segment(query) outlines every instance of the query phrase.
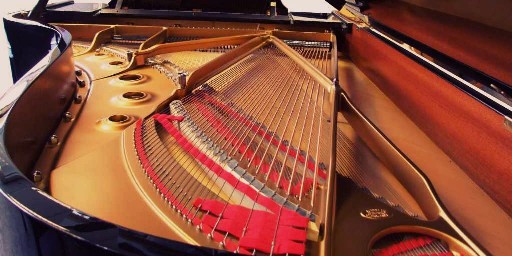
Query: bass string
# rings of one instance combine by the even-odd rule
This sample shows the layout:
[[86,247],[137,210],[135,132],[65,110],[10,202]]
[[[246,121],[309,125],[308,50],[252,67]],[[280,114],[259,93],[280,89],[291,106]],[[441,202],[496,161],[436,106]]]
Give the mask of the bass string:
[[[309,150],[309,142],[308,144],[308,152]],[[298,153],[297,156],[295,160],[296,161],[298,157]],[[306,95],[306,92],[303,97],[303,99]],[[295,122],[297,125],[298,119]],[[301,137],[300,141],[302,141],[302,134]],[[307,120],[304,120],[304,124],[306,121]],[[292,132],[292,136],[294,133],[295,132]],[[303,105],[303,101],[301,101],[302,103]],[[308,100],[311,101],[311,100],[312,99]],[[313,127],[310,128],[313,129]],[[157,132],[158,131],[154,132],[157,133]],[[318,96],[318,91],[317,94]],[[297,96],[299,95],[298,93]],[[301,107],[302,109],[302,104]],[[315,107],[316,109],[316,104]],[[288,126],[287,124],[286,127]],[[309,109],[308,107],[307,109]],[[158,128],[160,128],[159,126]],[[282,120],[282,117],[281,118]],[[304,125],[303,126],[304,128]],[[293,177],[293,174],[292,175]]]
[[[216,224],[214,227],[215,230],[215,226],[218,224],[218,220]],[[281,213],[282,209],[282,207],[280,211]],[[223,212],[225,209],[224,207]],[[298,156],[299,155],[295,156],[298,157]],[[260,194],[256,195],[259,196],[259,195]],[[283,206],[284,205],[280,206],[283,207]],[[254,208],[253,206],[253,208],[252,211]],[[287,124],[286,126],[288,126]],[[285,108],[286,110],[286,107]],[[280,213],[279,214],[280,216]],[[279,217],[278,218],[279,220]]]
[[[281,97],[281,104],[284,97]],[[279,97],[276,97],[276,101]],[[232,195],[230,195],[230,198]],[[246,195],[243,195],[243,197]],[[288,90],[288,91],[290,91]],[[283,86],[284,87],[284,86]],[[289,88],[288,89],[289,89]],[[224,208],[225,208],[225,207]]]
[[[218,136],[217,139],[217,141],[221,140],[224,136]],[[193,112],[197,111],[194,109],[192,110],[191,111],[192,115],[193,113]],[[199,114],[198,112],[197,114]]]
[[[213,228],[212,231],[211,235],[213,235],[213,233],[215,230],[218,223],[220,219],[221,218],[219,218]],[[222,211],[223,213],[225,209],[225,208],[227,205],[227,203]],[[226,234],[226,238],[227,236],[229,234]],[[230,197],[232,196],[231,194]],[[243,197],[245,196],[244,194]]]
[[[359,158],[357,158],[357,152],[355,152],[355,146],[345,134],[338,128],[337,135],[337,148],[336,152],[340,156],[336,155],[337,163],[338,169],[341,170],[343,175],[352,179],[360,186],[367,188],[370,193],[376,198],[380,198],[383,196],[374,192],[373,188],[377,186],[375,177],[371,177],[369,172],[363,171],[360,162]],[[385,187],[385,197],[390,203],[399,202],[403,209],[408,215],[414,216],[418,214],[411,211],[412,208],[409,203],[398,194],[397,194],[396,190],[389,186],[387,182],[378,185]]]

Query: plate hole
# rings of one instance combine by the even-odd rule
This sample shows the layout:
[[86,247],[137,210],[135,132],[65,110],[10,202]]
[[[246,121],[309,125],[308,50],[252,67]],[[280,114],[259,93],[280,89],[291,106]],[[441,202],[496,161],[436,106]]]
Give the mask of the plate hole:
[[136,92],[127,92],[122,95],[123,98],[133,100],[139,100],[144,99],[147,95],[147,94],[143,92],[138,91]]
[[123,81],[135,81],[140,80],[142,79],[142,75],[136,74],[126,74],[119,77],[119,79]]
[[129,116],[125,115],[112,115],[107,119],[111,122],[118,123],[123,123],[128,121],[129,120]]
[[123,64],[125,62],[119,61],[112,61],[108,63],[110,64],[108,65],[118,66]]

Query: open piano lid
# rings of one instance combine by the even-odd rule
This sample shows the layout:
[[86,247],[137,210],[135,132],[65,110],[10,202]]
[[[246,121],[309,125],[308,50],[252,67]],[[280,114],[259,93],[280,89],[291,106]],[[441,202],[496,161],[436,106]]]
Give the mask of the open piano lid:
[[92,11],[97,11],[103,8],[128,9],[155,10],[166,10],[181,11],[204,12],[236,13],[251,14],[286,15],[290,14],[301,15],[320,15],[325,16],[337,9],[324,0],[301,1],[279,0],[249,1],[229,0],[210,1],[200,0],[185,1],[179,0],[166,1],[162,0],[112,0],[96,1],[92,4],[87,3],[92,1],[55,1],[41,0],[35,5],[57,10],[73,10],[68,6],[86,6],[85,2],[94,7],[87,10]]
[[[490,94],[507,105],[512,107],[512,76],[510,76],[510,67],[512,67],[512,30],[509,13],[510,8],[505,1],[501,1],[502,11],[477,1],[456,1],[449,4],[414,1],[409,0],[403,1],[398,0],[362,1],[348,1],[344,8],[350,11],[367,17],[370,25],[389,36],[414,48],[416,52],[430,59],[435,63],[442,66]],[[510,116],[510,108],[506,110],[494,104],[482,101],[504,115]],[[469,10],[479,8],[478,12],[470,12]]]
[[82,0],[80,1],[67,1],[52,3],[48,4],[48,0],[40,0],[28,16],[32,19],[40,17],[43,12],[48,11],[66,13],[81,13],[115,15],[136,15],[140,17],[145,15],[163,17],[180,17],[200,19],[208,18],[214,20],[225,20],[227,19],[259,22],[264,21],[287,23],[291,23],[303,21],[308,22],[332,22],[341,23],[332,14],[332,12],[338,10],[326,1],[322,0],[307,1],[271,0],[258,1],[222,0],[217,1],[197,0],[182,1],[182,0],[165,1],[161,0],[113,0],[109,1],[105,0],[94,3]]
[[[442,127],[459,126],[446,140],[437,138],[437,128],[433,129],[428,128],[424,130],[456,160],[475,181],[481,187],[508,213],[512,213],[512,200],[509,190],[510,165],[506,163],[511,158],[498,155],[507,151],[507,145],[501,150],[496,148],[501,146],[502,138],[511,138],[505,129],[510,128],[510,118],[512,114],[512,77],[509,72],[512,65],[512,29],[509,14],[510,4],[504,1],[496,1],[492,6],[476,1],[452,1],[448,4],[440,1],[389,0],[373,1],[347,1],[342,10],[352,14],[356,24],[369,33],[367,37],[353,37],[352,40],[367,43],[376,37],[385,42],[385,47],[389,46],[442,77],[473,98],[466,101],[474,103],[475,99],[484,105],[476,104],[472,107],[460,112],[456,116],[473,116],[477,122],[462,122],[453,118]],[[418,120],[425,117],[415,114],[420,109],[432,110],[440,96],[429,95],[428,103],[416,109],[407,104],[397,103],[412,118]],[[482,142],[476,134],[488,133],[493,134],[489,128],[492,123],[496,124],[497,130],[505,132],[504,137],[491,143]],[[357,51],[368,59],[378,59],[377,55],[392,58],[390,53],[363,45]],[[459,150],[471,143],[491,154],[487,157],[472,156]],[[459,145],[452,144],[456,133],[464,133],[471,130],[475,127],[487,127],[482,132],[471,135],[466,134]],[[417,78],[414,84],[403,83],[407,78],[402,77],[393,81],[395,85],[400,83],[410,88],[415,87],[420,90],[421,84]],[[493,110],[497,121],[484,120],[488,115],[470,113],[477,110]],[[455,111],[446,109],[444,111],[435,113],[436,117]],[[457,98],[456,104],[463,102],[463,98]],[[422,124],[433,123],[431,119]],[[415,97],[415,108],[419,100]],[[470,12],[477,8],[479,12]],[[397,92],[388,92],[389,96]],[[494,167],[485,166],[493,163]],[[401,61],[395,57],[393,61]],[[359,35],[364,33],[352,33]]]

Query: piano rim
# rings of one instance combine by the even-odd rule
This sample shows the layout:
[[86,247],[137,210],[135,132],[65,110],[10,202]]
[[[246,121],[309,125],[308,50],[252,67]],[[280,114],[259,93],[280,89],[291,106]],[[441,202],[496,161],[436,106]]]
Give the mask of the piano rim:
[[[142,239],[142,232],[128,229],[88,215],[61,203],[43,191],[34,187],[33,182],[29,180],[15,167],[6,151],[5,144],[0,144],[0,182],[0,193],[19,209],[29,216],[51,228],[58,230],[75,240],[87,243],[92,246],[112,252],[127,252],[114,241],[94,238],[95,234],[88,234],[79,230],[74,230],[67,228],[60,224],[64,219],[74,221],[78,218],[77,224],[81,225],[81,229],[86,226],[95,230],[99,226],[106,230],[115,229],[118,239],[128,238],[122,241],[134,247],[155,246],[150,244],[149,240],[154,243],[166,248],[166,250],[187,253],[193,252],[194,254],[231,253],[221,250],[197,246],[144,234]],[[59,47],[53,49],[44,57],[49,62],[42,61],[32,68],[33,73],[20,79],[16,85],[27,85],[25,89],[44,72],[48,69],[56,68],[54,64],[67,51],[71,51],[71,36],[47,26],[49,31],[60,35],[58,43]],[[3,107],[3,113],[0,113],[0,135],[4,139],[6,121],[9,117],[8,112],[13,104],[13,101]],[[430,183],[423,173],[418,170],[419,174],[425,181],[428,188],[432,193],[442,212],[449,216],[439,199],[431,187]],[[23,94],[24,90],[16,90],[8,96],[15,95],[15,99]],[[401,154],[400,149],[394,148]],[[24,23],[19,20],[15,22]]]

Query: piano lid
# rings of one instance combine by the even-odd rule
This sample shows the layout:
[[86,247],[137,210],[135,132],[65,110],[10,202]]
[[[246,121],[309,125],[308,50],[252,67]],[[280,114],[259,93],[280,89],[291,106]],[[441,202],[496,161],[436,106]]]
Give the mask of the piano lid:
[[[452,68],[458,66],[451,72],[463,74],[463,78],[478,87],[482,86],[479,82],[490,88],[489,93],[511,106],[512,84],[512,76],[510,76],[510,67],[512,67],[512,27],[504,21],[511,20],[509,14],[512,6],[504,0],[492,5],[486,5],[479,1],[456,1],[449,4],[442,4],[411,0],[402,1],[396,0],[358,1],[347,4],[350,9],[368,16],[371,25],[408,44],[424,55],[434,59],[435,63],[446,64]],[[470,10],[479,9],[477,13]],[[366,7],[361,9],[356,6]]]

